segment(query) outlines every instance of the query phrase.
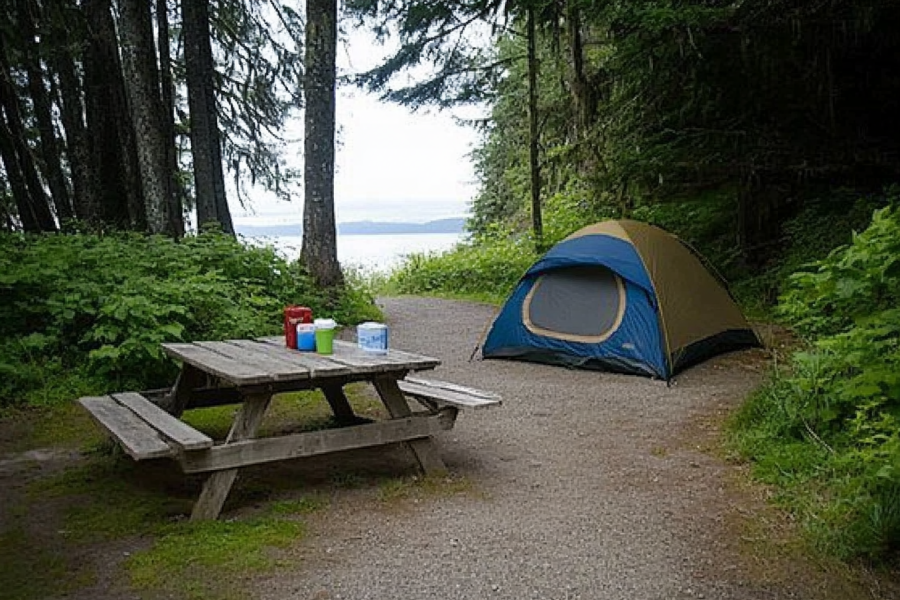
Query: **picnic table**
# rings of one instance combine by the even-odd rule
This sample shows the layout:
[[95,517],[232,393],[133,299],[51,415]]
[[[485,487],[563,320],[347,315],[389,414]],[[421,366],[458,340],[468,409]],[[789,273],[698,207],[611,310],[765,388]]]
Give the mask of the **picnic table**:
[[[490,407],[501,403],[495,394],[444,382],[407,378],[407,373],[431,370],[440,365],[439,359],[392,349],[385,354],[368,353],[349,342],[335,341],[331,356],[287,349],[281,337],[255,339],[162,344],[165,353],[183,364],[174,385],[162,394],[128,392],[79,399],[80,404],[108,431],[134,460],[173,458],[185,473],[209,473],[191,515],[191,520],[217,519],[240,469],[258,464],[402,442],[408,446],[424,473],[441,473],[446,469],[431,436],[454,426],[459,409]],[[342,428],[258,437],[257,432],[274,394],[302,390],[320,390]],[[186,409],[240,403],[226,439],[216,441],[179,419]],[[372,422],[358,419],[349,403],[343,387],[354,382],[371,382],[391,418]],[[417,400],[417,411],[409,404],[409,398]]]

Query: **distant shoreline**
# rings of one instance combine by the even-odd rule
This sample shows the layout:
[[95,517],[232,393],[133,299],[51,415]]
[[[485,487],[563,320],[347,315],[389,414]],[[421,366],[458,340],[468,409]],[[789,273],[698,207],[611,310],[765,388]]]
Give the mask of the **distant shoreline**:
[[[388,235],[411,234],[460,234],[464,232],[466,218],[447,218],[421,223],[391,222],[361,221],[341,223],[337,224],[337,234],[342,235]],[[302,236],[302,228],[300,223],[292,224],[265,226],[236,225],[235,229],[238,234],[250,237]]]

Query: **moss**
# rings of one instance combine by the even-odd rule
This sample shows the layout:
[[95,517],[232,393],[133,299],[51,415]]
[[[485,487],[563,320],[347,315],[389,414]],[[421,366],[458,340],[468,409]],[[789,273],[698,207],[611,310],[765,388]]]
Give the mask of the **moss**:
[[216,521],[197,523],[182,523],[166,528],[150,549],[132,555],[126,563],[132,585],[137,589],[163,591],[180,598],[212,600],[216,599],[227,600],[247,597],[243,585],[249,575],[257,576],[278,567],[277,553],[273,549],[286,548],[303,538],[304,524],[292,517],[296,514],[304,514],[316,508],[306,503],[282,503],[271,505],[270,514],[245,521]]
[[43,546],[23,528],[16,526],[0,533],[0,589],[5,600],[41,600],[45,598],[64,595],[68,592],[90,584],[94,576],[90,573],[83,573],[74,576],[67,562],[66,555],[58,545],[51,549]]

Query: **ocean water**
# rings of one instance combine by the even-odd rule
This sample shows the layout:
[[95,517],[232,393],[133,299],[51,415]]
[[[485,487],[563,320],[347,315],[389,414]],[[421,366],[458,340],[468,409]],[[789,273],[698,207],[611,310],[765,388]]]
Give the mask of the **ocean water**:
[[[337,241],[338,259],[343,267],[354,267],[369,272],[387,272],[400,264],[405,256],[414,253],[442,252],[450,249],[464,239],[464,234],[397,234],[395,235],[339,235]],[[291,260],[299,258],[302,242],[301,236],[275,236],[262,238],[246,238],[252,243],[256,243],[273,245]]]

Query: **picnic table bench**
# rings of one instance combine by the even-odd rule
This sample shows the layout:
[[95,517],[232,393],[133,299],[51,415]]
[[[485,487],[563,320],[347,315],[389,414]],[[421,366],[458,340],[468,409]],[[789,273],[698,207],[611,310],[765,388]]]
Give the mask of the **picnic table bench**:
[[[176,460],[184,473],[209,473],[191,516],[192,520],[216,519],[241,468],[257,464],[401,442],[407,444],[424,472],[435,474],[446,470],[431,438],[436,432],[453,428],[459,410],[484,408],[501,404],[499,395],[449,383],[408,377],[407,373],[433,369],[441,363],[437,359],[392,349],[383,355],[368,354],[349,342],[335,341],[333,355],[319,355],[284,348],[282,337],[247,340],[163,344],[164,352],[183,363],[174,387],[161,393],[116,393],[103,397],[81,397],[78,401],[135,461],[164,458]],[[332,429],[257,438],[257,431],[274,393],[321,389],[338,422],[346,426]],[[225,441],[216,441],[179,419],[186,409],[241,403]],[[371,382],[390,416],[388,420],[360,423],[345,395],[344,385],[361,381]],[[425,410],[413,411],[406,398],[415,399]]]

